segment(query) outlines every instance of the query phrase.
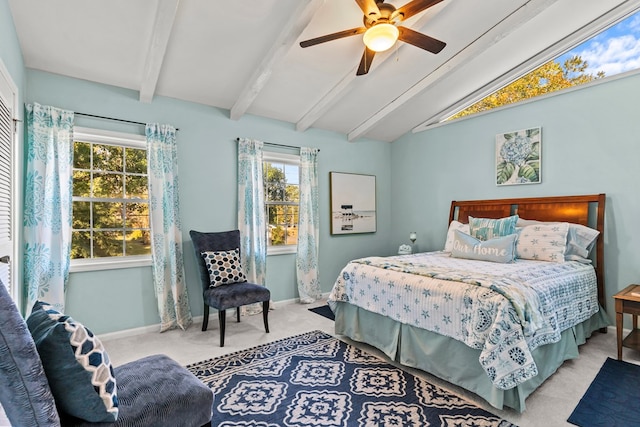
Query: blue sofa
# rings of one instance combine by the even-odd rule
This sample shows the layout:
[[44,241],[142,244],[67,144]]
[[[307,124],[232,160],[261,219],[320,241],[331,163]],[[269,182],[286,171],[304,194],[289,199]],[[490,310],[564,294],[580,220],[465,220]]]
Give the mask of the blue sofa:
[[[0,402],[12,426],[23,427],[48,426],[149,426],[186,427],[211,426],[213,392],[185,368],[165,355],[153,355],[113,368],[111,374],[116,378],[117,400],[117,419],[112,422],[95,423],[71,416],[60,410],[60,401],[54,395],[35,343],[25,321],[17,309],[4,284],[0,281]],[[64,394],[72,395],[72,390],[64,389]]]

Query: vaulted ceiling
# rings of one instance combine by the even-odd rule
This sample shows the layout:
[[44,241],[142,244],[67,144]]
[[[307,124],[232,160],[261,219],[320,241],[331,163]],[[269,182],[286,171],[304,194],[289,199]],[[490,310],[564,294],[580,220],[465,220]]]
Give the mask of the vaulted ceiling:
[[[290,122],[301,132],[313,127],[344,133],[350,141],[361,137],[391,142],[408,132],[417,132],[442,120],[455,111],[560,54],[640,8],[640,0],[444,0],[402,22],[404,26],[446,42],[445,48],[436,55],[401,41],[388,51],[377,54],[367,75],[355,76],[364,48],[361,34],[301,49],[301,41],[363,25],[363,12],[355,0],[9,0],[26,67],[139,91],[140,102],[153,102],[154,96],[164,96],[227,109],[232,121],[249,114]],[[397,8],[410,0],[387,0]]]

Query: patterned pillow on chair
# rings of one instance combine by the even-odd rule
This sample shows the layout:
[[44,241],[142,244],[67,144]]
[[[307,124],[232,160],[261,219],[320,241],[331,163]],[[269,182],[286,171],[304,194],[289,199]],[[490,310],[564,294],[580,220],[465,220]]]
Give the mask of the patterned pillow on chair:
[[27,325],[32,335],[54,398],[58,407],[65,413],[90,422],[112,422],[118,419],[118,404],[116,384],[113,368],[101,341],[89,330],[78,322],[54,309],[48,304],[38,301],[34,306],[31,314],[27,320]]
[[210,276],[210,287],[216,287],[225,284],[238,283],[247,282],[246,277],[243,272],[240,261],[239,249],[227,251],[209,251],[201,253]]

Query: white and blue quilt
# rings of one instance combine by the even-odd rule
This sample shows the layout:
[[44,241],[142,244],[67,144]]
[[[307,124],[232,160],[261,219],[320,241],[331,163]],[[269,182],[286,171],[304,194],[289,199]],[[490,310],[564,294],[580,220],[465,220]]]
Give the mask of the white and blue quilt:
[[500,389],[509,389],[539,374],[531,352],[541,345],[558,342],[563,331],[589,318],[598,311],[596,272],[591,265],[571,261],[560,263],[524,260],[503,264],[450,257],[448,252],[430,252],[404,256],[363,258],[350,262],[341,272],[329,297],[330,306],[337,301],[347,302],[372,312],[390,317],[399,322],[422,328],[459,340],[471,348],[480,350],[479,362],[493,383]]

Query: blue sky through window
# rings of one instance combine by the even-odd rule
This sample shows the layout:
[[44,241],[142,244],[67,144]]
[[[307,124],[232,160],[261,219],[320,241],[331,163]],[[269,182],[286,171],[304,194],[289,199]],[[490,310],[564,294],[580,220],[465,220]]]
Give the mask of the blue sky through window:
[[570,57],[578,55],[589,64],[587,73],[595,74],[600,71],[604,72],[606,77],[640,68],[640,12],[637,12],[615,25],[578,46],[555,60],[561,64]]

